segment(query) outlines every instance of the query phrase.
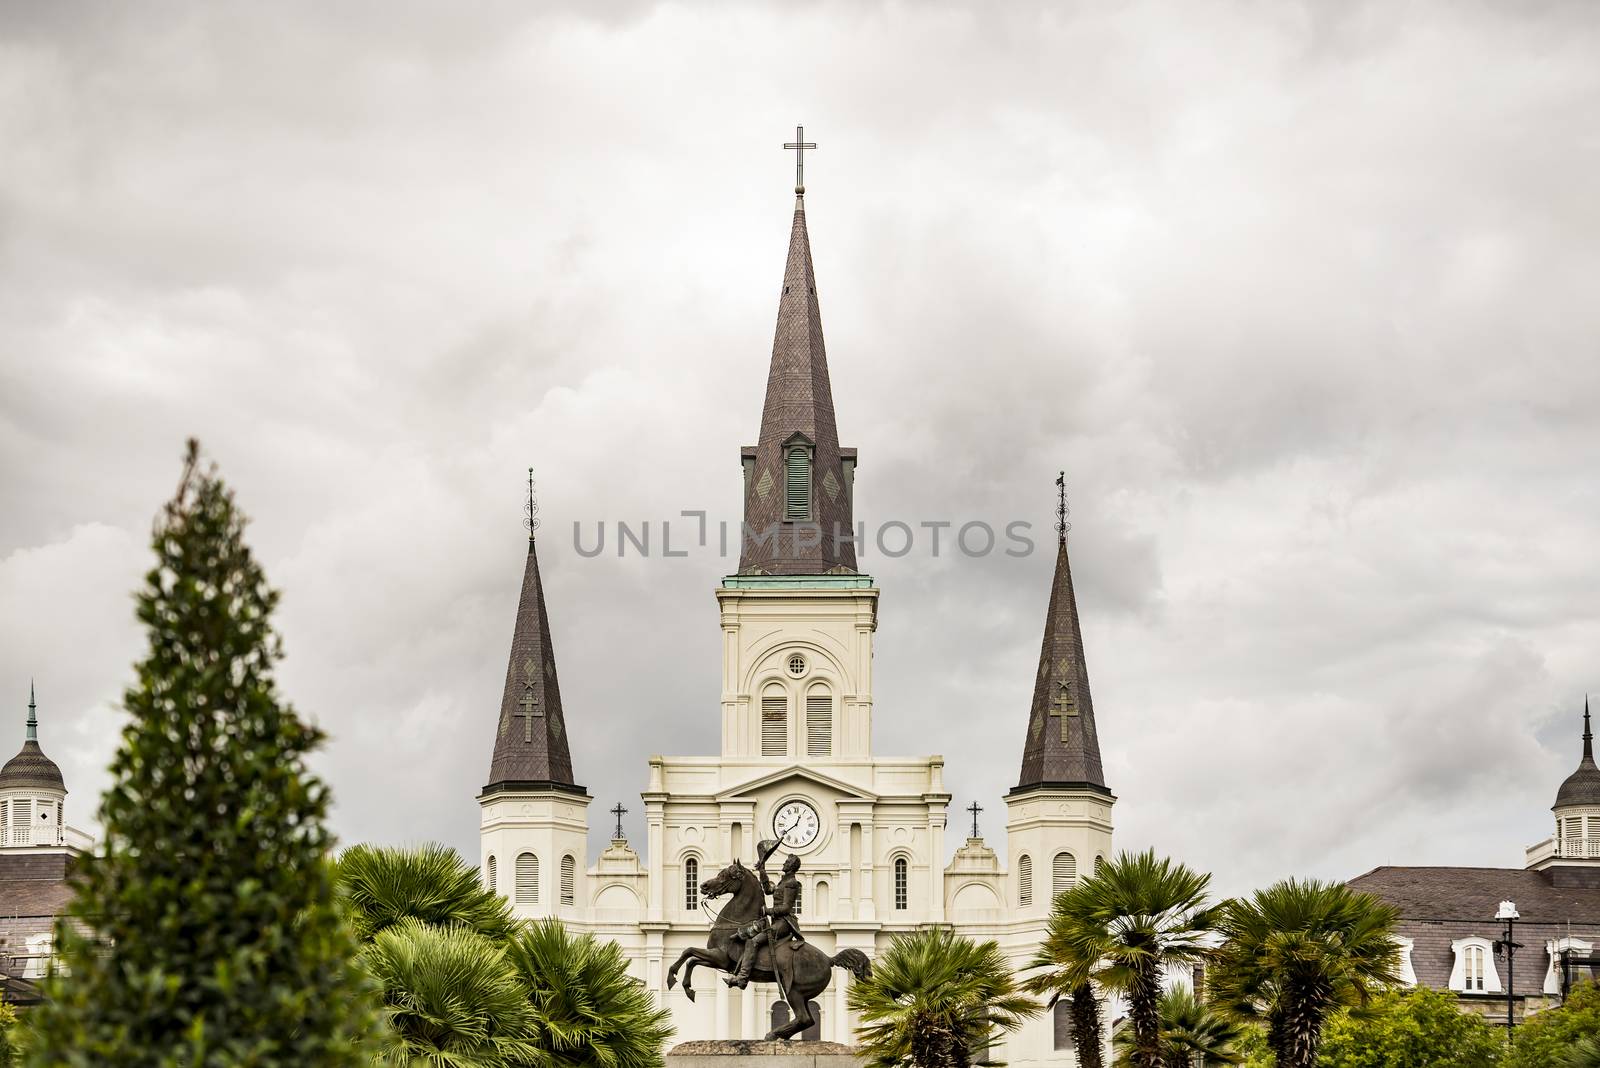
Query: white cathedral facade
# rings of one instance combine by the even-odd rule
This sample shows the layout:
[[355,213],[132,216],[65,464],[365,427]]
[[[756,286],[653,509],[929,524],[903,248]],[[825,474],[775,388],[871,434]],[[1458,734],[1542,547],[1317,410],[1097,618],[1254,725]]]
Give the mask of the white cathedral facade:
[[[884,756],[873,751],[873,648],[881,592],[872,577],[858,570],[851,541],[856,453],[838,442],[801,189],[797,197],[759,439],[743,449],[745,532],[738,571],[716,587],[722,635],[720,753],[651,757],[641,785],[647,831],[642,857],[621,837],[588,863],[589,796],[574,775],[535,546],[530,542],[488,783],[480,793],[482,877],[524,917],[557,917],[569,927],[618,942],[638,977],[671,1012],[677,1040],[763,1037],[788,1011],[769,982],[730,990],[715,971],[694,971],[695,1001],[666,980],[685,948],[705,945],[709,922],[699,885],[736,858],[752,863],[759,839],[782,838],[771,872],[789,852],[801,858],[801,930],[829,955],[852,946],[875,958],[897,934],[941,924],[977,940],[995,939],[1020,970],[1041,940],[1052,897],[1111,854],[1113,796],[1104,781],[1065,539],[1059,540],[1032,707],[994,711],[996,729],[1014,732],[1022,748],[1021,775],[1008,796],[1004,842],[967,838],[951,854],[943,756]],[[990,1051],[1015,1066],[1076,1064],[1064,1023],[1046,1012]],[[853,1042],[845,996],[851,976],[836,968],[811,1037]]]

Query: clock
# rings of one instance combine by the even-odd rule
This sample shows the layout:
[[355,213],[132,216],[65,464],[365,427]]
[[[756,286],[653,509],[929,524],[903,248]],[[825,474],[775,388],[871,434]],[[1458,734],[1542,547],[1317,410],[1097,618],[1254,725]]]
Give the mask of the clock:
[[776,837],[786,846],[792,849],[806,848],[816,840],[820,831],[820,819],[814,807],[804,800],[793,800],[782,805],[774,814],[773,825]]

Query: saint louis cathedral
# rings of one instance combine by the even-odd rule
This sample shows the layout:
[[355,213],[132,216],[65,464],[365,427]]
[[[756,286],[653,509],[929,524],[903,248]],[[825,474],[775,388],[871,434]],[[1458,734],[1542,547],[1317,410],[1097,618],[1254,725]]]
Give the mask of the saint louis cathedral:
[[[709,924],[700,885],[736,858],[752,863],[759,840],[777,838],[801,861],[801,929],[828,955],[853,946],[875,958],[896,934],[943,923],[976,940],[996,939],[1016,966],[1025,965],[1041,939],[1052,898],[1111,855],[1113,795],[1105,782],[1065,537],[1061,535],[1048,600],[1031,709],[997,710],[997,727],[1015,732],[1021,748],[1019,777],[1007,797],[1006,839],[995,848],[980,837],[967,838],[946,863],[949,804],[941,755],[884,756],[873,752],[873,651],[881,589],[858,567],[852,541],[856,450],[839,444],[806,219],[803,184],[798,187],[757,443],[742,448],[744,531],[738,569],[715,587],[722,636],[720,753],[694,756],[653,756],[642,780],[647,834],[643,858],[619,835],[592,865],[586,852],[590,798],[571,759],[552,634],[561,626],[545,602],[534,540],[530,538],[488,779],[480,794],[482,877],[524,917],[548,917],[621,944],[636,974],[672,1013],[678,1039],[760,1038],[789,1012],[771,983],[730,990],[716,973],[696,972],[697,1000],[667,983],[667,973],[686,948],[705,944]],[[1074,1063],[1067,1030],[1046,1014],[990,1053],[1013,1065]],[[836,969],[808,1036],[850,1043],[846,972]]]

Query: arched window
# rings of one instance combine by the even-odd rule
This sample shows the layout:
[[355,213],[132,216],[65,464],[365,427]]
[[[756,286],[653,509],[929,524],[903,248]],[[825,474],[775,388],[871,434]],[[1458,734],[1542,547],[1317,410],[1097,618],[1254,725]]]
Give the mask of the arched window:
[[1061,852],[1055,856],[1052,868],[1052,896],[1057,895],[1070,889],[1075,885],[1077,876],[1077,869],[1075,857],[1071,853]]
[[797,443],[788,448],[785,457],[786,520],[802,521],[811,519],[811,453],[807,446]]
[[1093,874],[1098,877],[1104,868],[1105,858],[1101,855],[1096,855],[1093,867]]
[[486,883],[487,889],[491,892],[496,892],[496,859],[492,854],[487,858],[486,867]]
[[789,751],[788,741],[787,696],[781,688],[774,687],[764,691],[761,701],[761,756],[786,756]]
[[1031,857],[1024,855],[1019,858],[1018,865],[1018,906],[1025,908],[1030,907],[1032,903],[1032,866]]
[[1064,997],[1057,1001],[1053,1011],[1052,1021],[1053,1029],[1053,1048],[1057,1051],[1071,1052],[1075,1050],[1071,1022],[1071,1003],[1069,998]]
[[571,855],[567,855],[562,858],[560,880],[560,904],[565,905],[573,905],[575,900],[575,860]]
[[908,863],[904,856],[894,859],[893,873],[894,909],[899,910],[904,910],[908,908]]
[[1452,990],[1470,993],[1500,993],[1502,989],[1495,965],[1493,954],[1493,943],[1488,939],[1477,935],[1452,941],[1451,946],[1455,959],[1448,985]]
[[1483,992],[1485,988],[1485,950],[1480,946],[1472,945],[1464,948],[1464,990],[1471,992]]
[[537,857],[530,852],[524,852],[517,857],[515,868],[515,901],[519,904],[537,904],[539,897],[539,867]]
[[813,757],[827,757],[833,754],[833,704],[830,691],[825,687],[815,687],[806,696],[806,717],[807,755]]
[[689,855],[684,862],[684,908],[691,911],[699,909],[699,867],[698,858]]

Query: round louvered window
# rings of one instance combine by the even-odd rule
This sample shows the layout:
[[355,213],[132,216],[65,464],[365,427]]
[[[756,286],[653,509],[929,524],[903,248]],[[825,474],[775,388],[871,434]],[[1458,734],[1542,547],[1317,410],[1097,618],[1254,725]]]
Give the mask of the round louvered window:
[[795,653],[790,656],[788,660],[788,670],[791,676],[798,678],[804,674],[806,669],[806,661],[802,654]]

